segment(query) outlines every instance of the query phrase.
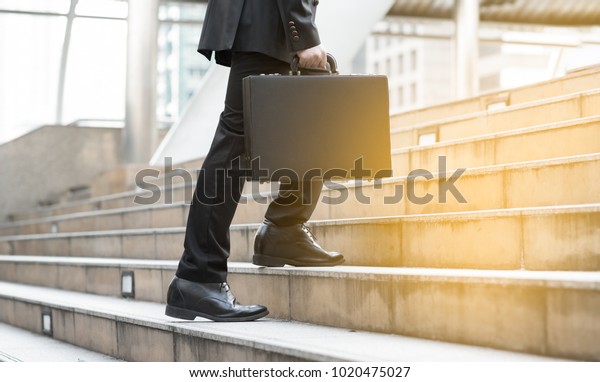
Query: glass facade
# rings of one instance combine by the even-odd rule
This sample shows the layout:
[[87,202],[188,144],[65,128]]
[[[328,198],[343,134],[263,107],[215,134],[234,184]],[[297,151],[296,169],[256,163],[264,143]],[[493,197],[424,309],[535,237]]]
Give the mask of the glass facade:
[[0,9],[4,10],[15,11],[44,12],[62,13],[65,14],[69,11],[71,0],[45,0],[41,1],[31,0],[0,0]]
[[112,17],[119,18],[126,18],[128,13],[127,1],[121,0],[78,0],[78,2],[74,13],[78,16]]
[[123,20],[93,19],[89,18],[75,18],[73,26],[66,69],[64,99],[61,123],[69,123],[82,119],[124,119],[125,111],[126,60],[127,42],[127,22]]
[[184,110],[199,84],[202,77],[208,69],[210,63],[196,52],[205,10],[205,4],[170,3],[161,6],[159,10],[159,17],[161,24],[159,31],[158,84],[158,94],[157,111],[159,120],[168,122],[176,119]]
[[37,126],[55,123],[58,87],[58,78],[63,42],[67,19],[63,16],[32,16],[28,15],[3,13],[0,18],[0,142],[9,139],[26,132]]
[[[83,125],[123,125],[125,117],[126,65],[127,53],[127,23],[128,3],[124,0],[0,0],[0,99],[0,144],[42,125],[77,123]],[[196,50],[206,4],[163,2],[158,15],[160,22],[158,45],[158,82],[157,117],[162,126],[169,126],[184,110],[210,64]],[[69,14],[71,5],[75,5],[73,14]]]

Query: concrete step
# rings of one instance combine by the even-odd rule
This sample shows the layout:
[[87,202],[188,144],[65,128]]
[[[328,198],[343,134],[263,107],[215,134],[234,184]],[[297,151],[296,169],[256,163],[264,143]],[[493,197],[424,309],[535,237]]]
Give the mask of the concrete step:
[[571,120],[586,117],[597,116],[600,109],[600,89],[586,92],[541,100],[508,107],[499,110],[485,111],[427,122],[422,124],[392,128],[391,133],[391,140],[392,148],[400,148],[418,145],[427,136],[431,136],[435,142],[441,142],[470,137],[491,133],[511,130],[539,125]]
[[[400,177],[387,179],[377,185],[372,182],[335,184],[327,187],[321,196],[321,201],[313,215],[314,220],[323,220],[402,215],[439,213],[570,204],[600,203],[600,154],[487,167],[466,170],[454,184],[460,195],[438,191],[444,183],[443,176],[450,180],[453,172],[444,173],[440,181],[440,174],[435,174],[433,179]],[[0,228],[0,235],[10,235],[148,228],[182,227],[186,224],[189,207],[181,201],[168,205],[163,204],[70,214],[60,216],[16,222]],[[234,218],[234,224],[261,223],[268,204],[276,194],[245,195]],[[426,203],[406,196],[412,183],[416,197],[422,198],[429,193],[434,198]],[[580,184],[576,189],[568,186],[575,183]],[[462,204],[461,195],[466,202]]]
[[[600,203],[587,205],[522,208],[469,212],[316,221],[309,225],[325,248],[343,253],[348,265],[489,269],[568,270],[600,271]],[[130,258],[175,260],[181,256],[185,227],[126,230],[7,236],[0,238],[0,253],[14,255],[42,255],[86,257]],[[231,261],[251,261],[254,234],[259,224],[238,224],[231,227]]]
[[[600,315],[600,272],[484,271],[394,268],[350,267],[320,268],[261,268],[242,263],[231,263],[229,267],[229,282],[240,301],[264,304],[270,308],[271,318],[301,321],[345,328],[393,333],[505,349],[581,359],[598,359],[600,355],[600,326],[594,323]],[[121,296],[121,276],[124,271],[134,273],[136,299],[165,303],[167,286],[176,268],[176,262],[72,258],[20,257],[5,256],[0,258],[4,270],[1,280],[107,295]],[[313,312],[311,306],[330,307]],[[64,281],[67,274],[76,276]],[[337,293],[322,293],[326,289]],[[572,314],[564,315],[568,309]]]
[[179,227],[184,225],[187,219],[189,207],[185,202],[177,202],[172,204],[161,204],[145,206],[97,210],[86,212],[79,212],[20,221],[0,226],[0,236],[11,235],[68,232],[96,231],[122,229],[151,228]]
[[115,169],[107,172],[97,177],[90,185],[91,197],[99,197],[136,190],[135,178],[138,173],[143,170],[147,171],[159,171],[162,177],[167,176],[176,175],[177,171],[171,172],[177,169],[182,169],[192,173],[202,165],[203,159],[198,159],[181,163],[176,166],[169,166],[169,162],[165,161],[162,165],[148,166],[150,165],[122,165]]
[[0,362],[111,362],[120,361],[115,358],[75,346],[71,344],[56,340],[45,335],[34,333],[5,324],[0,323]]
[[500,360],[523,361],[549,360],[547,358],[458,344],[452,344],[387,334],[382,334],[321,326],[297,322],[268,319],[247,323],[215,323],[201,320],[192,322],[177,320],[164,316],[164,305],[54,289],[0,282],[0,321],[36,332],[40,331],[42,311],[48,310],[51,314],[54,338],[115,357],[130,361],[373,361],[484,361]]
[[425,123],[429,121],[478,112],[505,105],[512,106],[542,99],[597,89],[600,83],[600,71],[596,68],[589,70],[581,70],[560,78],[516,88],[493,92],[475,97],[437,105],[393,115],[391,121],[392,127],[407,127],[412,125]]

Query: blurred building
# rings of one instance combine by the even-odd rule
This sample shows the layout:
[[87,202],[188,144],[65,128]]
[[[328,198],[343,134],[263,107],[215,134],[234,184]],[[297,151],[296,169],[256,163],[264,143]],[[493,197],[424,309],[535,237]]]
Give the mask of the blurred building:
[[[365,48],[359,54],[365,57],[354,67],[355,71],[387,75],[389,79],[391,114],[395,113],[456,100],[453,61],[454,50],[452,38],[455,26],[450,21],[435,19],[419,19],[397,16],[389,16],[374,27],[373,35],[367,40]],[[600,26],[591,26],[575,28],[489,22],[482,24],[480,31],[481,39],[479,45],[479,91],[483,93],[522,86],[564,75],[569,70],[598,63],[600,55],[600,45],[597,37],[600,32]]]
[[[31,146],[33,137],[25,134],[55,126],[49,144],[66,145],[71,138],[70,150],[44,153],[45,146],[34,150],[59,169],[68,165],[72,158],[82,158],[68,180],[55,175],[46,182],[49,188],[26,194],[16,193],[18,201],[51,203],[64,188],[81,189],[98,175],[120,163],[146,164],[154,151],[153,164],[174,153],[183,153],[180,162],[201,157],[212,135],[213,116],[206,115],[203,137],[191,134],[204,116],[192,115],[199,105],[209,101],[215,115],[222,102],[200,88],[211,66],[196,50],[207,1],[153,1],[141,3],[144,10],[155,4],[157,12],[142,26],[157,38],[143,43],[156,46],[156,53],[148,51],[133,52],[141,43],[128,40],[128,30],[139,17],[130,13],[132,2],[121,0],[52,0],[40,1],[0,0],[0,157],[30,169],[36,157],[13,159],[19,145]],[[346,71],[385,74],[389,77],[391,114],[454,100],[472,92],[481,93],[524,85],[561,76],[568,70],[600,61],[600,45],[597,7],[594,2],[577,1],[577,5],[550,0],[535,4],[522,1],[464,1],[460,4],[476,4],[481,19],[475,23],[455,22],[458,16],[451,1],[381,1],[392,6],[380,21],[373,25],[370,38],[352,43],[363,46]],[[456,50],[459,35],[469,37],[460,41],[462,45],[476,50],[476,58],[458,65]],[[5,179],[15,179],[23,170],[16,164],[1,174]],[[466,85],[456,74],[466,72],[478,76],[474,84]],[[458,27],[465,24],[480,25],[474,35],[458,32]],[[168,131],[172,126],[186,132],[178,142]],[[102,145],[84,149],[80,142],[101,141]],[[9,144],[18,137],[24,137],[26,143]],[[170,151],[156,151],[162,141],[161,148],[171,145]],[[16,199],[5,204],[5,208],[18,205]],[[339,31],[334,22],[328,21],[325,25]],[[152,39],[145,31],[137,39]],[[127,59],[139,61],[128,68]],[[330,47],[334,51],[345,48],[339,45]],[[27,183],[16,181],[13,187]],[[92,139],[87,134],[102,135]],[[468,90],[462,96],[457,90]],[[65,130],[61,137],[58,126]]]

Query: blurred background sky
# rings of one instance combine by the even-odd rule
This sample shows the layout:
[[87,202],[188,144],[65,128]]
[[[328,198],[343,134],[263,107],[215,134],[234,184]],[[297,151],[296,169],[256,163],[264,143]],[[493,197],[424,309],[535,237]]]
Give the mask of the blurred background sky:
[[[122,0],[79,0],[76,6],[67,51],[63,50],[70,0],[0,0],[0,143],[6,142],[42,125],[69,124],[123,127],[125,116],[127,25],[128,3]],[[354,59],[352,72],[383,74],[389,76],[391,113],[449,101],[456,97],[453,90],[452,45],[453,24],[452,20],[389,16],[374,26],[373,32]],[[560,76],[573,68],[600,63],[600,26],[570,27],[482,22],[480,26],[480,91],[485,92],[519,86]],[[160,127],[168,128],[177,120],[193,95],[210,64],[196,50],[206,5],[202,3],[178,2],[164,2],[160,5],[157,69],[157,117]]]

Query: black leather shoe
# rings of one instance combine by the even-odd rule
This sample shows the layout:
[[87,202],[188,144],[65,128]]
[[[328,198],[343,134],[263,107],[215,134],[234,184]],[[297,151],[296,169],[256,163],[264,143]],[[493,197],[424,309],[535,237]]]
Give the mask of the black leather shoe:
[[286,227],[277,226],[269,220],[265,220],[256,233],[254,244],[254,249],[253,264],[263,266],[274,267],[278,267],[286,265],[299,266],[332,266],[341,264],[345,261],[342,255],[336,252],[327,252],[317,243],[314,236],[305,224],[299,224]]
[[259,305],[242,305],[238,303],[235,297],[231,292],[227,283],[198,283],[175,277],[171,282],[168,291],[167,300],[166,315],[172,317],[189,320],[193,320],[197,317],[201,317],[220,322],[231,322],[252,321],[268,315],[269,313],[266,307]]

